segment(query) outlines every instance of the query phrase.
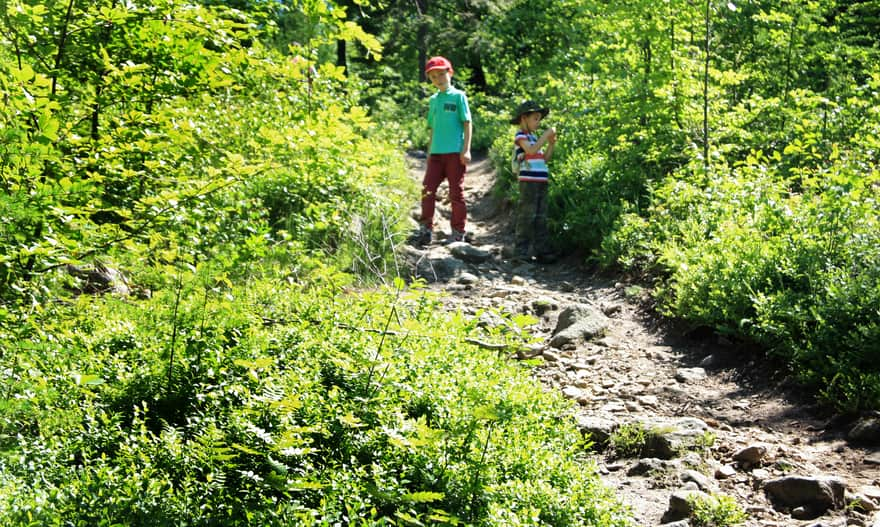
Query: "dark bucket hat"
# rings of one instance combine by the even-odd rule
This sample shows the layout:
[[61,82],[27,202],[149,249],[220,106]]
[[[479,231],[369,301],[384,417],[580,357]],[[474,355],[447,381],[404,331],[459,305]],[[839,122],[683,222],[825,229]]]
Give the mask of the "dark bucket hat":
[[515,111],[510,121],[511,124],[519,124],[521,116],[528,113],[537,112],[541,113],[542,119],[548,115],[550,110],[546,107],[542,107],[532,100],[526,100],[519,105]]

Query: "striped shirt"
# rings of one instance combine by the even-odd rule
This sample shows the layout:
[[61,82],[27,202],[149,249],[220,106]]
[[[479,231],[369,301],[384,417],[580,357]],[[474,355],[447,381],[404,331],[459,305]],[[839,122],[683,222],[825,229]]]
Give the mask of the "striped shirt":
[[526,154],[523,148],[519,146],[520,139],[526,139],[530,145],[534,145],[537,141],[537,137],[533,134],[518,130],[514,140],[517,145],[517,156],[522,155],[523,159],[520,162],[520,169],[518,179],[520,181],[543,182],[548,182],[549,172],[544,156],[543,149],[533,154]]

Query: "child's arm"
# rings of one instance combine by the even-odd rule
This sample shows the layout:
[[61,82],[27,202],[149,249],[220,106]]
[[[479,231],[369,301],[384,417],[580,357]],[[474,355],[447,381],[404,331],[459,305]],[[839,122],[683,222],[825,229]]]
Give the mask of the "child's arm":
[[546,148],[544,151],[544,157],[545,161],[549,161],[552,156],[554,149],[557,137],[555,130],[550,129],[554,131],[549,135]]
[[471,151],[472,125],[470,121],[465,121],[463,124],[464,138],[463,147],[460,156],[461,163],[466,166],[471,160]]
[[[519,139],[517,143],[525,152],[528,155],[532,155],[541,151],[542,147],[550,142],[550,138],[552,137],[555,143],[555,128],[548,128],[538,139],[535,144],[531,144],[524,138]],[[545,160],[547,156],[547,152],[545,152]]]

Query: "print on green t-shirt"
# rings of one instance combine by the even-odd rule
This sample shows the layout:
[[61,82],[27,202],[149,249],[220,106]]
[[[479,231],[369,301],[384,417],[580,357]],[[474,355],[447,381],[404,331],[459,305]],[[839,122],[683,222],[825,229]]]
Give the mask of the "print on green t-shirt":
[[432,131],[430,154],[459,153],[463,147],[464,141],[464,127],[462,123],[472,121],[466,95],[463,91],[451,87],[444,92],[436,92],[429,101],[428,124]]

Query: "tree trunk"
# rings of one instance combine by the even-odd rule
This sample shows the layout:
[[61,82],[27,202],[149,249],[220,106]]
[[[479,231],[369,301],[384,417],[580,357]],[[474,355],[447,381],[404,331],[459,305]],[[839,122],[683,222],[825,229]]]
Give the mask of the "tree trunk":
[[705,172],[708,172],[709,162],[709,135],[708,112],[708,95],[709,77],[710,55],[710,0],[706,0],[705,5],[705,57],[703,81],[703,159]]
[[428,0],[415,0],[418,16],[417,44],[418,56],[418,60],[419,82],[426,82],[427,78],[424,69],[424,65],[427,61],[427,34],[428,24],[426,20],[428,5]]
[[337,40],[337,52],[336,65],[342,69],[345,74],[347,71],[347,44],[345,40]]
[[639,119],[640,126],[645,127],[648,121],[648,112],[647,105],[650,91],[652,68],[652,58],[653,52],[650,39],[646,37],[641,44],[641,49],[644,61],[644,64],[641,99],[641,107]]
[[470,64],[472,71],[470,79],[471,86],[477,91],[483,93],[487,92],[487,83],[480,55],[478,54],[474,54]]
[[55,73],[53,73],[52,80],[51,94],[54,96],[56,94],[57,84],[57,72],[59,71],[64,54],[66,40],[69,33],[68,29],[70,26],[72,15],[72,11],[74,6],[75,0],[70,0],[67,10],[64,24],[60,32],[57,54],[55,60]]
[[780,128],[780,132],[784,131],[786,124],[786,114],[791,83],[792,71],[792,61],[795,37],[798,20],[798,15],[793,13],[790,29],[789,38],[786,56],[785,68],[782,91],[782,106]]

